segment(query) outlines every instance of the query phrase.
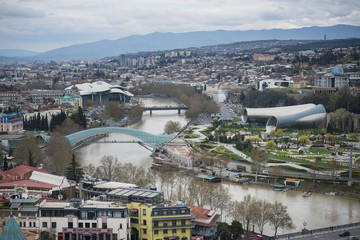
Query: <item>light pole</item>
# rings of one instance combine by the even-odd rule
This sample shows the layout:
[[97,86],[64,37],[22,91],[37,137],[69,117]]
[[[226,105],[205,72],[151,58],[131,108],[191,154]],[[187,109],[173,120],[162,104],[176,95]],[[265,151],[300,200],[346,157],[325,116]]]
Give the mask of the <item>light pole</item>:
[[349,168],[349,173],[348,182],[348,186],[351,186],[352,184],[352,152],[353,146],[351,146],[349,147],[350,151],[350,155]]

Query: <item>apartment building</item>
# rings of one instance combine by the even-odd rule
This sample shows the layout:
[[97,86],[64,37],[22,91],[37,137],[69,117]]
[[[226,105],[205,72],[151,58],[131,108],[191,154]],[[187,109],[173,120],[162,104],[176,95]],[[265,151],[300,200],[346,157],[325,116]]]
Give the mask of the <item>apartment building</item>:
[[131,239],[136,240],[176,240],[190,240],[192,235],[192,230],[195,225],[193,221],[195,217],[191,214],[190,209],[186,206],[181,204],[173,203],[151,204],[147,204],[135,202],[132,202],[126,205],[128,206],[131,225]]

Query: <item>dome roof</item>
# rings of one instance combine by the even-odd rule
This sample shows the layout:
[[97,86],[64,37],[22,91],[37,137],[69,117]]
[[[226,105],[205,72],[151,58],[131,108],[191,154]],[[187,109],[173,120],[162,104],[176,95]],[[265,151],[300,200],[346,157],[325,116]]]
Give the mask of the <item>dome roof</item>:
[[337,76],[342,75],[344,73],[342,67],[339,65],[335,66],[332,70],[332,74],[336,75]]

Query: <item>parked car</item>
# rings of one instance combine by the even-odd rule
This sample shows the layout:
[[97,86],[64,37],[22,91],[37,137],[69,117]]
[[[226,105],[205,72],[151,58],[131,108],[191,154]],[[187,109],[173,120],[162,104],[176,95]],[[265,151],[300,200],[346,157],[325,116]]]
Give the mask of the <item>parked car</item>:
[[355,236],[349,236],[348,240],[359,240],[359,238]]
[[346,230],[344,231],[339,233],[340,238],[341,237],[350,236],[350,232]]

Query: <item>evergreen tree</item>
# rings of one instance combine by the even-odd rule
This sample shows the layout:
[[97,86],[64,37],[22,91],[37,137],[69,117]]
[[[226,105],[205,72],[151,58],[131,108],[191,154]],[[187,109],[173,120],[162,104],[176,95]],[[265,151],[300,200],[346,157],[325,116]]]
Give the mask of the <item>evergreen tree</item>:
[[72,159],[69,166],[67,167],[65,171],[65,175],[67,178],[75,181],[78,182],[83,178],[84,172],[79,163],[77,162],[76,161],[75,156],[76,155],[72,154]]

